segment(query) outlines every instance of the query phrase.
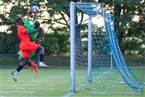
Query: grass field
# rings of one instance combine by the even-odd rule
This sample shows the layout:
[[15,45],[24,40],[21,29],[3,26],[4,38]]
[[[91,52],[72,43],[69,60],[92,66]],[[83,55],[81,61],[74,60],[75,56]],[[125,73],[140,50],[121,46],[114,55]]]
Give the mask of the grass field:
[[62,97],[68,92],[69,88],[69,70],[67,69],[39,69],[39,71],[38,73],[32,72],[27,68],[28,69],[24,69],[19,75],[19,77],[18,82],[14,82],[14,80],[12,78],[11,74],[10,74],[13,69],[1,69],[1,93],[2,97]]
[[[1,97],[63,97],[69,93],[70,85],[70,80],[69,59],[68,57],[64,57],[60,56],[62,57],[48,57],[47,63],[52,67],[48,68],[39,68],[39,69],[38,73],[37,73],[30,71],[28,67],[25,67],[20,73],[18,77],[18,82],[14,82],[13,78],[12,80],[11,72],[15,69],[17,65],[10,65],[10,62],[8,61],[3,61],[6,60],[1,58],[0,64],[4,64],[6,65],[1,65],[0,72],[0,93]],[[69,97],[145,97],[145,85],[142,89],[142,94],[100,94],[85,92],[79,92],[72,95]],[[145,82],[145,76],[144,74],[145,68],[133,68],[132,70],[135,75],[140,79]],[[15,58],[10,60],[17,64],[17,60],[13,60],[17,58]]]

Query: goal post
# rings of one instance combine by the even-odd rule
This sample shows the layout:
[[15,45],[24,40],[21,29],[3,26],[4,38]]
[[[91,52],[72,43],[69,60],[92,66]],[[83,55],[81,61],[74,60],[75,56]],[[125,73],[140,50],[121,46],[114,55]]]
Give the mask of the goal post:
[[70,37],[71,41],[70,46],[71,50],[70,48],[70,65],[71,63],[70,68],[70,82],[71,80],[70,85],[70,90],[71,92],[75,92],[75,4],[76,3],[72,2],[70,4],[70,22],[71,20],[70,25]]
[[91,83],[92,82],[91,75],[92,61],[92,20],[91,16],[89,16],[88,29],[88,82]]
[[[70,56],[70,92],[83,91],[88,92],[105,93],[140,93],[140,89],[142,88],[143,84],[139,79],[137,79],[128,67],[121,52],[117,39],[116,33],[114,27],[114,19],[113,15],[107,13],[102,6],[101,3],[92,2],[90,3],[80,3],[70,2]],[[76,23],[76,14],[78,17],[80,12],[84,13],[86,17],[85,18],[84,20],[77,24]],[[77,32],[77,26],[80,25],[80,32]],[[80,35],[79,37],[75,35]],[[81,34],[76,34],[76,33],[80,33]],[[98,23],[102,23],[101,25]],[[97,22],[100,21],[101,19],[101,22]]]

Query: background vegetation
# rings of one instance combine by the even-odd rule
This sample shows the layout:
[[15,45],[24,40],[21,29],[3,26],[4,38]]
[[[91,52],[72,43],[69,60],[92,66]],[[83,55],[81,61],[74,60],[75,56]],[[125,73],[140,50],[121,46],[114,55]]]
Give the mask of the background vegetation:
[[[38,19],[40,19],[42,24],[46,26],[49,31],[49,33],[47,33],[48,31],[45,31],[44,36],[45,36],[45,40],[46,41],[41,44],[45,47],[46,53],[47,54],[56,54],[69,53],[69,20],[70,16],[69,9],[69,4],[71,0],[1,0],[0,3],[0,27],[6,26],[8,28],[4,30],[0,30],[0,39],[1,39],[0,43],[1,47],[0,48],[0,52],[1,54],[12,53],[17,53],[18,51],[18,38],[16,34],[16,30],[15,19],[19,16],[23,17],[26,15],[27,11],[30,7],[31,6],[36,5],[40,7],[40,12],[38,16]],[[73,0],[80,2],[80,1],[85,2],[89,1],[90,2],[99,2],[103,4],[106,11],[114,15],[115,17],[115,25],[117,33],[119,43],[123,54],[131,54],[143,56],[145,55],[145,25],[145,13],[145,4],[144,0],[92,0]],[[81,17],[82,19],[83,17],[83,13]]]

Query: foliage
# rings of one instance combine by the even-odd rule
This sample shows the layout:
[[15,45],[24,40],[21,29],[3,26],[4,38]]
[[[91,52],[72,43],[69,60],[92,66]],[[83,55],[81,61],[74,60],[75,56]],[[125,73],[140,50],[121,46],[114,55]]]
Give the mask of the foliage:
[[63,54],[69,52],[69,34],[63,33],[59,33],[55,32],[50,34],[45,34],[45,41],[41,43],[42,45],[43,46],[44,46],[46,54],[50,54],[48,55],[53,54],[58,54],[56,55]]
[[[133,52],[137,50],[139,52],[136,54],[140,54],[144,55],[145,51],[142,45],[144,45],[145,44],[144,33],[145,33],[144,20],[145,15],[144,14],[144,10],[145,6],[143,0],[94,0],[77,0],[75,1],[82,2],[92,2],[97,1],[103,4],[106,11],[112,14],[114,14],[115,18],[115,25],[120,46],[123,53],[128,52]],[[14,34],[16,33],[15,22],[16,17],[21,16],[19,17],[24,17],[26,14],[30,6],[36,5],[41,8],[40,13],[39,15],[38,13],[38,19],[42,20],[42,24],[47,25],[48,29],[54,33],[58,30],[60,30],[60,31],[59,33],[69,33],[69,23],[70,17],[69,4],[71,0],[1,0],[0,5],[3,10],[0,10],[0,26],[6,26],[9,28],[4,32],[7,32],[12,33],[8,35]],[[62,49],[63,48],[64,49],[65,47],[62,47],[66,44],[61,44],[59,43],[60,48],[58,49],[61,50],[61,51],[57,51],[59,46],[54,43],[53,45],[56,47],[50,49],[46,49],[49,50],[56,53],[61,53]],[[58,41],[58,37],[56,33],[54,37],[49,40],[54,42]],[[135,16],[139,16],[137,21],[133,21],[133,20]],[[13,36],[15,42],[17,42],[16,40],[16,36],[17,35]],[[61,28],[66,30],[64,31],[61,32]],[[132,40],[127,40],[130,39],[137,39],[136,41]],[[48,45],[52,45],[51,42],[47,42],[49,43]],[[83,14],[81,14],[81,18],[83,18]],[[77,32],[79,28],[79,27],[76,28]],[[4,52],[0,52],[2,53],[6,53],[5,50]],[[78,38],[80,34],[78,32],[78,36]],[[131,46],[133,42],[134,46]],[[7,46],[5,47],[9,47],[11,46]],[[13,47],[17,47],[17,44],[16,46]],[[45,47],[48,48],[47,46]]]
[[[113,14],[114,14],[115,20],[115,26],[117,33],[118,40],[121,48],[121,51],[124,53],[139,54],[140,56],[141,52],[145,52],[145,47],[141,46],[145,44],[144,41],[144,34],[145,29],[142,25],[144,24],[144,16],[145,18],[144,11],[144,5],[145,7],[143,0],[110,0],[99,0],[99,2],[103,3],[105,7],[106,10]],[[136,21],[132,19],[136,18]]]
[[0,39],[1,39],[0,43],[1,47],[0,48],[0,53],[2,54],[6,54],[7,53],[12,54],[17,53],[18,49],[18,41],[17,37],[16,37],[11,33],[12,34],[3,33],[5,32],[0,32]]
[[[56,55],[62,54],[68,52],[69,52],[69,34],[63,33],[59,33],[55,32],[55,33],[48,34],[44,34],[45,40],[44,42],[40,43],[43,47],[44,45],[45,51],[45,53],[50,55],[51,54],[58,54]],[[1,45],[0,49],[0,53],[3,54],[13,54],[15,53],[16,55],[19,50],[19,42],[18,37],[15,36],[18,36],[12,33],[9,34],[2,32],[0,34],[0,40],[1,38],[0,45]]]
[[[27,10],[28,10],[30,6],[35,5],[39,6],[41,8],[40,13],[40,15],[38,15],[38,19],[44,20],[42,21],[42,25],[43,24],[49,25],[48,28],[54,32],[50,34],[45,33],[47,34],[43,35],[45,36],[45,42],[41,43],[45,48],[46,52],[46,54],[58,54],[65,53],[69,52],[69,35],[68,31],[65,26],[63,27],[53,27],[54,24],[52,19],[50,20],[45,18],[47,17],[42,14],[41,16],[41,13],[46,12],[48,12],[45,10],[49,8],[47,7],[46,9],[45,3],[47,4],[49,3],[45,1],[47,0],[37,0],[40,2],[36,2],[36,0],[21,0],[20,1],[14,0],[13,1],[7,0],[2,0],[3,3],[1,5],[5,7],[5,9],[0,16],[0,25],[5,25],[9,28],[6,31],[10,33],[11,34],[6,34],[5,32],[1,33],[0,33],[2,41],[0,42],[2,46],[0,50],[0,53],[17,53],[19,49],[18,48],[18,39],[16,33],[17,32],[16,30],[15,19],[18,17],[23,17],[27,14]],[[10,11],[8,11],[8,4],[12,4],[12,8],[11,6]],[[48,15],[52,16],[50,12]],[[16,49],[11,49],[10,51],[10,48],[14,48]],[[59,29],[59,33],[57,33],[58,31]],[[68,7],[67,9],[69,10]],[[43,1],[43,5],[42,3]],[[56,21],[58,21],[57,19]],[[14,36],[11,36],[12,35]],[[6,43],[7,42],[9,43]]]

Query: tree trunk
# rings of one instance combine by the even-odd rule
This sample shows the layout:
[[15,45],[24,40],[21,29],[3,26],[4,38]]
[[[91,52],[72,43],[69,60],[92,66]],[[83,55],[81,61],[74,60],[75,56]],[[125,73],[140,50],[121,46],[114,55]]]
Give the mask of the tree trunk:
[[[114,10],[115,22],[114,20],[115,24],[115,29],[116,31],[119,44],[120,45],[123,38],[123,34],[120,30],[120,24],[119,26],[120,21],[121,9],[121,5],[119,4],[115,4],[114,6]],[[121,50],[124,55],[124,53],[125,51],[122,49]]]

